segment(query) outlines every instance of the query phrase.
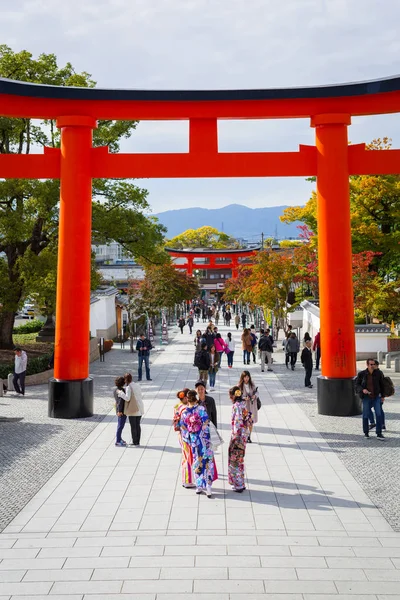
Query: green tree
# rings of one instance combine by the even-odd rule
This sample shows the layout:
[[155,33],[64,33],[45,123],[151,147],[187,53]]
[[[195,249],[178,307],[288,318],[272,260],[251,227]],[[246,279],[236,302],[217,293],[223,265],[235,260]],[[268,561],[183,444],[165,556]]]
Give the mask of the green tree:
[[185,248],[235,248],[239,247],[238,241],[223,232],[218,231],[217,229],[210,226],[204,226],[198,229],[189,229],[168,241],[168,246],[174,248],[180,249]]
[[[56,254],[58,227],[59,180],[6,180],[0,182],[0,348],[12,348],[12,331],[16,312],[25,297],[29,295],[35,275],[33,268],[38,268],[37,278],[45,277],[43,270],[50,253]],[[149,210],[147,191],[131,183],[114,180],[93,180],[93,237],[99,243],[106,243],[116,239],[133,256],[151,261],[157,247],[157,258],[165,229],[153,219],[146,218],[144,212]],[[92,87],[96,84],[87,72],[77,73],[70,63],[59,68],[55,54],[42,54],[36,59],[26,50],[16,53],[6,45],[0,45],[0,76],[27,82],[65,86]],[[30,119],[12,119],[0,117],[0,154],[29,154],[33,147],[59,146],[60,135],[53,121],[38,123]],[[108,145],[113,152],[118,151],[120,139],[129,137],[136,128],[137,121],[100,121],[98,128],[93,133],[93,146]],[[49,275],[46,282],[48,290],[56,281]],[[34,260],[46,250],[43,261]]]

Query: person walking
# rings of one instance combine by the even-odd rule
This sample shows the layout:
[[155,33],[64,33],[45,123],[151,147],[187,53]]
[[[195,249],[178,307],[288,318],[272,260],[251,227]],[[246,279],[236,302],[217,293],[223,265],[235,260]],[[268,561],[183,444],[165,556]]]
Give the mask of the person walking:
[[232,317],[230,309],[228,308],[225,313],[224,317],[225,319],[225,323],[227,327],[230,327],[230,322]]
[[188,404],[187,408],[183,411],[179,422],[179,426],[183,440],[190,445],[193,455],[193,468],[196,486],[196,493],[201,495],[204,491],[209,499],[212,497],[212,484],[215,479],[215,465],[213,448],[211,444],[210,435],[210,419],[204,406],[199,404],[195,390],[190,390],[187,392]]
[[196,333],[194,340],[195,351],[194,358],[193,366],[196,366],[195,361],[196,363],[196,354],[201,351],[201,345],[206,342],[206,341],[202,334],[201,330],[197,330]]
[[239,314],[236,314],[234,320],[237,331],[239,328],[240,322],[240,318]]
[[246,325],[247,317],[245,313],[246,312],[242,312],[241,318],[242,324],[243,329],[245,329]]
[[321,357],[321,345],[320,332],[319,330],[314,339],[313,347],[312,349],[315,353],[315,370],[319,370],[320,361]]
[[256,361],[256,353],[257,343],[258,339],[255,332],[255,326],[251,325],[250,329],[251,341],[251,350],[253,358],[253,362],[255,365]]
[[192,315],[189,315],[188,319],[187,320],[187,324],[189,327],[190,336],[192,334],[192,330],[194,325],[194,320]]
[[138,341],[137,342],[136,349],[138,352],[138,381],[142,381],[142,368],[143,362],[145,363],[146,377],[147,381],[152,381],[150,374],[150,352],[153,347],[149,339],[142,333]]
[[195,365],[198,369],[199,373],[199,379],[207,383],[208,377],[208,373],[210,365],[210,356],[207,350],[207,344],[202,342],[200,352],[197,352],[195,358]]
[[144,407],[141,388],[138,383],[134,382],[131,373],[126,373],[124,377],[125,387],[126,385],[125,391],[119,389],[116,394],[125,401],[123,413],[129,420],[131,431],[131,446],[136,447],[140,445],[141,433],[141,419],[144,414]]
[[219,356],[219,367],[221,367],[222,363],[222,357],[227,347],[220,333],[217,332],[215,336],[214,343],[215,348]]
[[217,309],[215,313],[215,317],[214,315],[215,321],[215,325],[219,326],[218,325],[219,323],[220,313],[218,309]]
[[231,332],[228,332],[227,337],[225,340],[225,343],[228,350],[227,354],[228,368],[232,368],[233,364],[233,360],[235,349],[235,342],[232,336]]
[[126,442],[122,439],[122,432],[124,428],[126,421],[126,416],[124,413],[124,398],[118,394],[121,392],[124,393],[124,389],[125,381],[124,377],[117,377],[115,380],[115,387],[113,391],[115,402],[116,414],[118,419],[117,426],[115,446],[120,447],[125,447],[127,446]]
[[179,401],[174,407],[173,425],[175,430],[178,434],[178,438],[182,452],[181,470],[182,478],[182,486],[186,488],[191,488],[195,487],[193,479],[193,456],[191,446],[185,441],[183,439],[180,426],[183,411],[187,408],[188,402],[187,393],[190,388],[183,388],[185,389],[177,393],[177,397]]
[[382,372],[379,368],[375,366],[375,359],[371,358],[366,360],[367,368],[359,372],[356,379],[356,390],[362,401],[362,411],[363,430],[365,437],[369,438],[369,418],[372,407],[374,409],[376,421],[376,435],[379,440],[385,439],[382,433],[382,413],[381,409],[382,403],[382,398],[384,401],[384,377]]
[[305,342],[305,346],[302,351],[301,356],[301,361],[303,366],[305,370],[305,387],[309,388],[313,388],[313,385],[311,384],[311,380],[313,365],[312,351],[311,347],[312,343],[311,338]]
[[[385,398],[381,398],[381,414],[382,426],[382,430],[386,430],[385,420],[384,405]],[[369,416],[369,422],[370,420],[369,428],[370,430],[376,427],[376,421],[373,413],[372,408],[371,408]],[[379,363],[376,359],[375,362],[375,369],[379,367]]]
[[219,368],[220,362],[220,355],[216,351],[215,345],[212,345],[209,352],[210,358],[209,375],[210,391],[214,391],[216,376]]
[[[286,348],[286,352],[289,356],[290,360],[291,370],[294,371],[297,360],[297,356],[300,349],[300,344],[296,335],[293,331],[288,338]],[[288,367],[288,363],[286,363],[287,369]]]
[[249,437],[252,423],[252,415],[247,409],[245,400],[243,399],[241,390],[238,386],[234,386],[229,391],[229,396],[232,403],[231,430],[231,437],[228,452],[228,481],[235,492],[241,493],[245,490],[244,475],[244,460],[247,441]]
[[202,311],[202,322],[205,323],[207,322],[207,310],[205,306],[203,306]]
[[186,322],[184,317],[180,317],[178,321],[178,327],[180,328],[181,332],[182,335],[183,333],[183,329],[185,326]]
[[258,343],[258,348],[260,353],[261,365],[261,372],[264,372],[265,368],[265,363],[267,363],[267,371],[274,371],[271,367],[272,361],[272,357],[273,347],[271,341],[270,336],[265,333],[263,329],[259,332],[261,333],[259,342]]
[[20,395],[25,395],[25,381],[26,373],[28,358],[26,352],[21,349],[19,346],[14,349],[15,354],[14,363],[13,384],[15,392]]
[[252,351],[252,338],[250,332],[250,330],[245,328],[241,337],[243,354],[243,363],[249,365],[250,363],[250,354]]
[[241,374],[238,386],[242,393],[242,396],[246,403],[247,410],[251,413],[252,417],[252,423],[250,427],[250,432],[247,441],[252,444],[251,435],[253,429],[253,425],[258,422],[258,389],[252,380],[251,376],[249,371],[245,370]]

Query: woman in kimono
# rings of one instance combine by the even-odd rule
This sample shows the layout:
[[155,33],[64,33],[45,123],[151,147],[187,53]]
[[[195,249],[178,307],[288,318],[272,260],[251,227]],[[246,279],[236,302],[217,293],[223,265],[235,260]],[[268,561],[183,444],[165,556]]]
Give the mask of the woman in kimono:
[[179,401],[174,407],[174,413],[173,420],[174,430],[177,431],[179,441],[182,451],[182,486],[186,488],[191,488],[195,487],[193,480],[193,456],[191,448],[189,444],[183,440],[180,425],[182,414],[186,409],[188,404],[187,393],[190,388],[186,388],[176,394]]
[[251,413],[252,417],[252,423],[249,432],[247,442],[252,443],[251,436],[253,425],[258,422],[258,409],[257,405],[258,393],[258,389],[253,382],[249,370],[242,371],[238,385],[242,393],[242,396],[246,403],[247,410]]
[[229,391],[229,395],[232,402],[232,422],[231,420],[232,429],[231,438],[228,451],[228,480],[230,484],[235,492],[241,493],[245,490],[244,477],[244,459],[247,440],[252,422],[251,413],[247,410],[245,400],[243,399],[241,390],[238,386],[234,386]]
[[189,444],[192,450],[193,458],[193,465],[196,487],[196,493],[201,494],[204,490],[208,498],[213,497],[211,488],[215,477],[214,458],[213,450],[210,439],[209,417],[206,410],[203,406],[198,404],[197,396],[194,390],[187,391],[188,407],[182,411],[179,425],[183,441]]

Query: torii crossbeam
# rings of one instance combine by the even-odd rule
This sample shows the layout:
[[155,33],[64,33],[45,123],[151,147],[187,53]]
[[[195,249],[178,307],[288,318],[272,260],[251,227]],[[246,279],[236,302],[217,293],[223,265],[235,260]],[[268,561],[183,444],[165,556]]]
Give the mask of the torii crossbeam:
[[[60,207],[54,379],[50,380],[49,411],[50,416],[66,418],[89,416],[93,410],[93,383],[89,376],[89,329],[92,178],[154,178],[316,176],[318,201],[318,241],[322,346],[322,376],[318,378],[318,402],[320,414],[349,415],[358,410],[354,401],[355,345],[352,279],[349,189],[349,174],[387,174],[400,172],[400,150],[365,151],[365,144],[349,146],[347,132],[352,117],[400,112],[400,77],[373,81],[320,87],[257,90],[165,91],[119,90],[47,86],[0,79],[0,116],[21,118],[55,119],[61,131],[61,149],[45,148],[43,155],[0,155],[0,178],[60,178]],[[92,131],[100,119],[153,120],[189,120],[189,152],[169,154],[112,154],[105,148],[92,148]],[[299,152],[218,152],[218,119],[272,119],[309,118],[316,131],[316,146],[300,146]]]

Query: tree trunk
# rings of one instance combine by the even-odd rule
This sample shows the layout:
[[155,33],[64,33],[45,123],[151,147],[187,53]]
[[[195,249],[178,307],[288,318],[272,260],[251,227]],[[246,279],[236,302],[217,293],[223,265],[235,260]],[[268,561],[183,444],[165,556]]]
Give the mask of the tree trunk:
[[0,349],[13,349],[14,346],[13,341],[12,333],[14,326],[15,316],[14,312],[4,311],[0,313]]

